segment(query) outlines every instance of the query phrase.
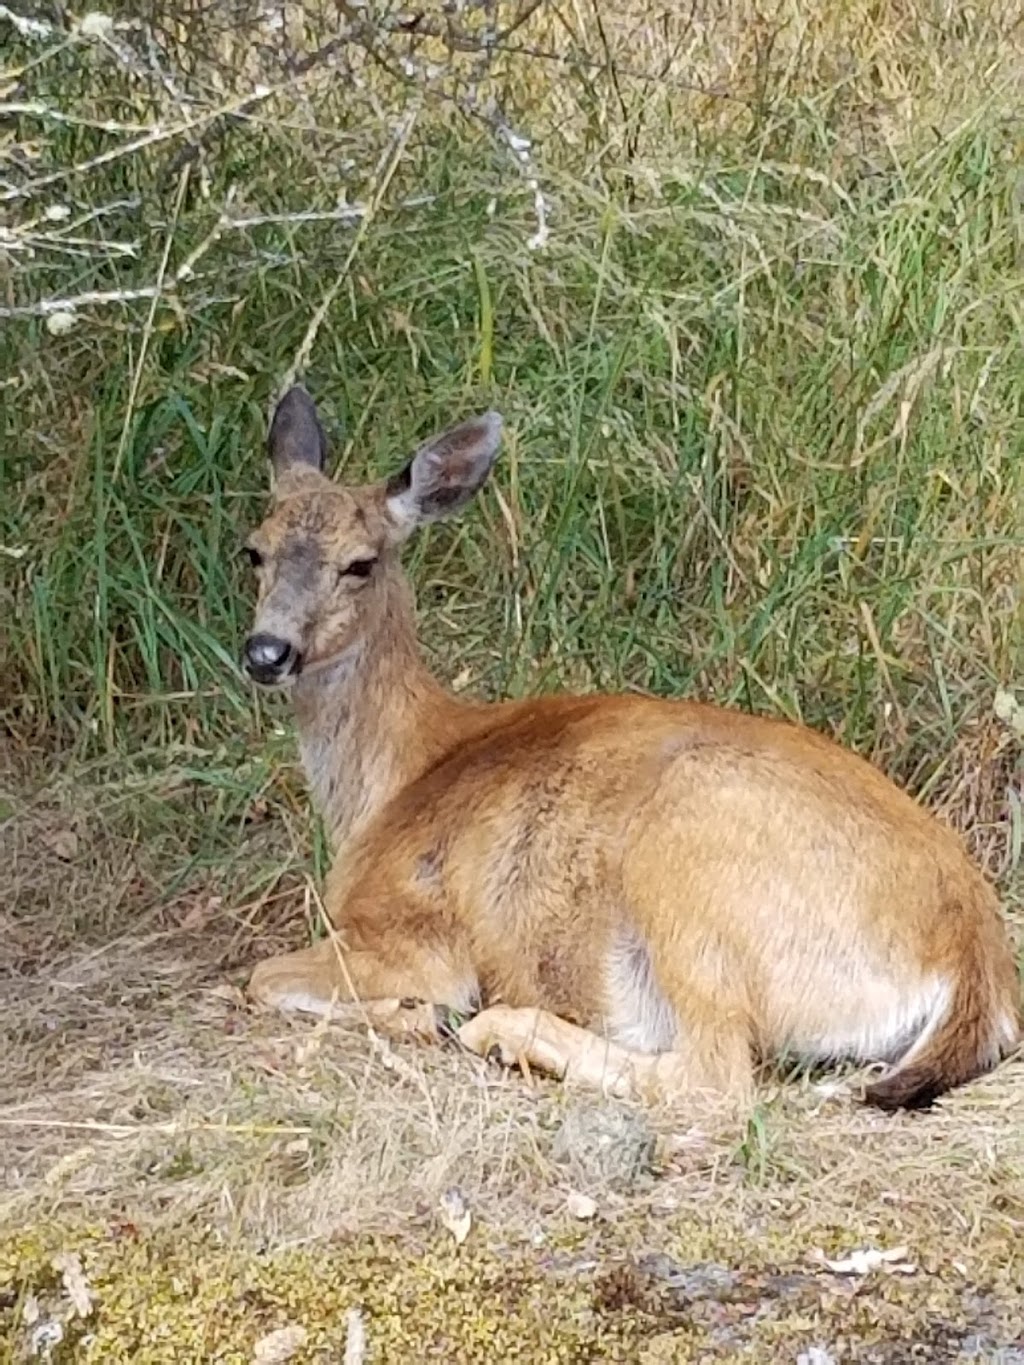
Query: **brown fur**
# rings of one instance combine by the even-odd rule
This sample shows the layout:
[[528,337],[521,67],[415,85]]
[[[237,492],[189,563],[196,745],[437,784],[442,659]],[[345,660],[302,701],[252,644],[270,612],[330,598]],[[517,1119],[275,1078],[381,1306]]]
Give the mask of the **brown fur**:
[[[274,505],[252,541],[262,556],[255,636],[287,644],[295,661],[291,684],[306,771],[337,851],[325,892],[334,938],[258,966],[249,987],[256,999],[285,1008],[327,1012],[339,1001],[364,1001],[373,1020],[423,1028],[423,1015],[403,1014],[396,1001],[410,997],[462,1010],[487,1007],[459,1030],[464,1043],[624,1094],[673,1099],[698,1089],[746,1095],[758,1061],[787,1056],[896,1064],[865,1092],[880,1107],[916,1106],[994,1066],[1019,1041],[1019,982],[995,896],[953,835],[867,762],[808,729],[690,702],[622,696],[558,696],[488,706],[457,700],[440,687],[421,662],[398,547],[417,526],[462,505],[481,486],[497,454],[501,422],[493,415],[451,430],[422,448],[400,477],[364,488],[337,488],[322,473],[323,440],[308,396],[292,389],[278,410],[270,446],[277,476]],[[345,568],[375,559],[363,578]]]

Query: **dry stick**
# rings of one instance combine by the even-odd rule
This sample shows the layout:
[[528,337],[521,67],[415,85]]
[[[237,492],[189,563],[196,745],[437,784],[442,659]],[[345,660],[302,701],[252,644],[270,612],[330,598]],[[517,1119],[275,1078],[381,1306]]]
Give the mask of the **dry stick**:
[[[260,85],[241,96],[237,96],[218,108],[165,127],[159,124],[130,142],[110,149],[83,163],[63,168],[33,180],[22,186],[10,188],[0,192],[0,203],[29,198],[37,191],[61,182],[73,176],[116,161],[154,145],[176,139],[196,129],[202,129],[197,142],[189,144],[187,151],[192,150],[208,135],[211,127],[233,117],[248,116],[255,107],[276,95],[300,84],[304,76],[316,69],[318,54],[313,54],[313,59],[283,81],[270,85]],[[13,17],[5,6],[0,5],[0,16]],[[123,55],[114,47],[113,52],[123,60]],[[78,34],[70,41],[78,41],[83,35]],[[175,163],[172,168],[176,173],[179,168]]]
[[0,241],[7,252],[46,250],[73,256],[107,255],[137,259],[141,243],[133,242],[104,241],[93,239],[26,231],[19,231],[16,237],[9,239],[0,228]]
[[47,316],[51,314],[75,311],[79,308],[110,303],[123,303],[153,299],[159,292],[155,286],[143,286],[135,288],[100,291],[87,291],[81,294],[56,299],[42,300],[34,304],[0,308],[0,317],[6,318]]
[[[322,322],[344,282],[363,237],[400,160],[419,111],[415,112],[405,123],[391,151],[391,161],[367,209],[343,209],[335,215],[270,215],[233,221],[223,214],[217,225],[174,276],[174,286],[191,276],[196,262],[227,231],[271,222],[340,220],[360,218],[361,226],[341,272],[310,323],[310,328],[288,374],[292,379],[308,360]],[[330,44],[304,60],[290,81],[271,87],[262,87],[205,116],[168,129],[156,128],[125,146],[115,148],[82,164],[38,179],[25,186],[0,193],[0,201],[30,197],[32,192],[80,171],[86,171],[204,124],[209,127],[213,120],[249,112],[253,106],[297,81],[316,68],[334,45]],[[146,331],[150,333],[160,295],[173,292],[164,288],[166,256],[156,285],[127,290],[91,291],[59,299],[0,309],[0,317],[45,316],[98,304],[149,300],[152,304]],[[508,126],[499,110],[487,112],[473,108],[465,109],[483,119],[507,146],[533,193],[538,227],[529,245],[542,246],[547,239],[546,202],[531,161],[529,143]],[[514,22],[497,37],[506,38],[535,11],[540,1],[527,0]],[[117,469],[123,457],[125,431],[118,452]],[[336,41],[354,41],[348,33]],[[408,203],[429,202],[429,196]]]
[[[290,225],[317,222],[357,222],[366,216],[367,208],[361,204],[330,211],[307,210],[290,213],[271,213],[254,215],[247,218],[231,219],[227,226],[230,230],[246,230],[253,227],[274,224]],[[412,208],[425,206],[436,202],[438,196],[425,194],[404,199],[396,208]]]
[[[294,213],[272,213],[233,218],[225,212],[209,234],[163,286],[152,285],[116,290],[93,291],[11,307],[0,307],[0,318],[37,317],[64,312],[73,312],[89,306],[159,299],[161,295],[168,303],[174,303],[177,286],[194,276],[196,263],[220,237],[229,232],[246,230],[265,225],[299,225],[316,222],[354,223],[364,219],[369,211],[366,205],[354,205],[331,211],[298,211]],[[402,201],[391,211],[421,207],[436,202],[435,195],[418,195]]]
[[262,87],[232,101],[225,107],[167,127],[159,125],[143,136],[99,154],[85,162],[64,168],[39,177],[19,187],[9,189],[0,193],[0,202],[31,198],[36,191],[64,181],[74,175],[89,172],[100,166],[112,163],[157,144],[178,138],[192,129],[203,126],[244,106],[264,101],[286,88],[286,84],[272,87]]
[[40,101],[0,102],[0,116],[6,117],[19,116],[44,118],[71,127],[84,127],[110,133],[119,133],[140,135],[152,130],[144,124],[128,124],[113,120],[92,119],[62,112]]
[[177,1121],[149,1124],[142,1123],[131,1125],[86,1120],[72,1121],[27,1117],[23,1119],[0,1117],[0,1128],[95,1132],[117,1137],[127,1137],[143,1134],[177,1135],[207,1132],[246,1136],[307,1136],[314,1131],[310,1126],[282,1126],[262,1124],[237,1124],[206,1122],[188,1123]]

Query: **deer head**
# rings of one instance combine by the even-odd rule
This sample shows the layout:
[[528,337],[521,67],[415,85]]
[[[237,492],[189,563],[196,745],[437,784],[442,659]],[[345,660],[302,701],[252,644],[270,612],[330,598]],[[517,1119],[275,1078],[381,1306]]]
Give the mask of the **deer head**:
[[279,401],[267,440],[274,477],[273,501],[269,513],[245,545],[259,583],[253,628],[244,645],[243,664],[251,679],[262,686],[279,686],[342,658],[368,640],[386,619],[391,598],[387,590],[401,574],[398,547],[422,525],[459,511],[483,485],[499,453],[503,419],[492,411],[448,429],[422,445],[399,473],[386,481],[360,486],[340,486],[324,475],[326,441],[311,397],[296,385]]

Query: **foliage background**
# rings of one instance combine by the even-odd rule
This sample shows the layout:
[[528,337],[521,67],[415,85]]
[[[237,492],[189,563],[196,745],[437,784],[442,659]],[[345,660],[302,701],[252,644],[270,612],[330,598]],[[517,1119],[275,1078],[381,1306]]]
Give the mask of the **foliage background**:
[[0,237],[5,719],[11,737],[86,757],[166,763],[185,745],[191,776],[219,785],[273,740],[285,716],[251,698],[234,665],[248,610],[238,547],[264,493],[263,434],[269,405],[289,374],[302,373],[327,413],[339,475],[358,481],[392,467],[423,434],[476,407],[499,404],[511,432],[497,488],[462,525],[435,530],[412,554],[428,648],[445,677],[493,696],[562,686],[651,689],[800,717],[868,753],[964,827],[992,872],[1006,877],[1020,854],[1019,723],[1011,692],[1021,673],[1021,250],[1020,6],[695,0],[687,7],[490,0],[404,8],[391,3],[161,5],[136,1],[111,17],[50,7],[4,17]]

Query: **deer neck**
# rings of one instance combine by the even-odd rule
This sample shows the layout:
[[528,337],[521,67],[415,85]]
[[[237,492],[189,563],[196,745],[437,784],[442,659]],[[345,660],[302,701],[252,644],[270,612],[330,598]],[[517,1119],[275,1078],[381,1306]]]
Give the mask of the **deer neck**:
[[385,597],[375,630],[321,670],[299,678],[293,691],[300,751],[311,793],[336,853],[357,837],[391,798],[430,767],[457,739],[472,715],[481,708],[458,700],[440,685],[424,663],[416,636],[411,589],[397,570],[383,584]]

